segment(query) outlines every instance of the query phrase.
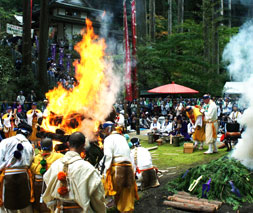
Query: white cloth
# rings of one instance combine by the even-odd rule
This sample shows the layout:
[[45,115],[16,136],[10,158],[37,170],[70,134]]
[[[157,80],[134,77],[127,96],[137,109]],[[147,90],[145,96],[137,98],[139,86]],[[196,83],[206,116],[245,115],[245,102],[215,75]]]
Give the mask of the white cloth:
[[40,110],[33,110],[33,113],[29,114],[27,112],[27,123],[31,126],[32,126],[33,116],[35,113],[37,117],[37,120],[42,117],[42,114]]
[[158,131],[158,133],[161,129],[161,126],[159,122],[157,121],[156,123],[152,122],[150,126],[150,130],[153,131]]
[[[209,106],[207,111],[205,113],[205,121],[209,121],[213,122],[217,120],[218,119],[217,112],[217,106],[214,101],[210,100],[209,102]],[[205,108],[206,103],[204,106]]]
[[[25,168],[30,167],[31,164],[33,159],[34,153],[34,151],[32,145],[29,141],[25,136],[21,134],[16,134],[18,135],[2,140],[0,144],[0,171],[4,168]],[[22,143],[23,147],[23,150],[19,152],[21,152],[22,156],[20,160],[15,160],[14,156],[14,152],[17,151],[17,144],[20,144],[18,143]]]
[[233,121],[238,121],[242,116],[242,114],[238,111],[234,112],[234,111],[230,113],[229,118]]
[[11,128],[11,121],[10,121],[12,117],[12,112],[10,112],[8,117],[7,117],[3,119],[3,123],[4,127],[9,128]]
[[173,125],[172,127],[172,122],[167,123],[169,124],[164,123],[162,126],[162,128],[161,132],[168,132],[168,133],[172,131]]
[[[139,170],[143,170],[151,168],[153,168],[152,162],[152,158],[150,153],[146,148],[142,147],[137,147],[132,150],[131,151],[131,160],[134,170],[135,173],[138,166]],[[135,161],[135,153],[137,153],[136,158],[136,164]]]
[[[125,137],[119,134],[112,134],[108,136],[107,136],[104,141],[104,157],[106,157],[105,161],[105,165],[104,174],[106,174],[106,172],[110,167],[112,163],[118,163],[123,161],[127,161],[131,162],[130,151],[130,149]],[[100,164],[101,166],[104,159],[104,158],[100,161]]]
[[[83,160],[78,153],[73,151],[70,151],[65,154],[65,156],[55,161],[43,176],[44,181],[47,187],[47,188],[43,195],[43,199],[46,204],[53,201],[58,199],[62,201],[72,201],[77,203],[82,209],[82,213],[101,212],[106,212],[104,193],[103,184],[102,186],[101,177],[96,169],[89,163]],[[68,170],[67,174],[68,180],[69,191],[68,195],[63,198],[59,195],[57,191],[61,184],[57,177],[58,173],[63,170],[64,163],[68,163]]]
[[19,104],[22,105],[23,105],[25,101],[25,96],[21,95],[20,94],[17,98],[17,102],[21,103]]
[[124,126],[124,121],[125,119],[123,114],[119,114],[119,116],[118,114],[119,118],[116,122],[119,126]]

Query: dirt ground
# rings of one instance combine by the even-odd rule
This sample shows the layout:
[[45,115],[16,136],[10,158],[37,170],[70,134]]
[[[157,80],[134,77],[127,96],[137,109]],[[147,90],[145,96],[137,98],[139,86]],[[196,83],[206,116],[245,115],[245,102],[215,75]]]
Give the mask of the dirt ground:
[[[133,212],[142,213],[179,213],[188,212],[190,211],[185,211],[169,207],[162,204],[165,199],[169,196],[169,194],[167,190],[167,183],[174,178],[179,174],[181,174],[181,171],[178,171],[177,174],[170,175],[168,172],[168,174],[164,173],[160,180],[161,185],[157,188],[152,188],[145,191],[139,193],[140,197],[140,200],[135,203],[135,211]],[[221,207],[218,212],[221,213],[253,213],[253,205],[251,204],[244,204],[243,207],[236,211],[234,211],[232,207],[228,205],[224,204]]]

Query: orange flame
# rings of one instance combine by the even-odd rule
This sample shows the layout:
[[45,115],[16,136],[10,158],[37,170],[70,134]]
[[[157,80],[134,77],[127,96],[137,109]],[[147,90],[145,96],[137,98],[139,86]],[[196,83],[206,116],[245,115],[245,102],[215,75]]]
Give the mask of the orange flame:
[[101,92],[106,86],[104,85],[109,85],[105,76],[105,72],[106,64],[104,60],[104,53],[106,46],[105,41],[94,34],[91,20],[86,19],[87,28],[81,32],[83,36],[82,41],[81,41],[75,45],[75,49],[80,55],[80,63],[76,59],[73,64],[75,67],[75,77],[78,83],[73,89],[67,90],[60,84],[55,88],[47,93],[46,96],[49,102],[47,109],[51,114],[44,119],[43,118],[42,128],[47,131],[54,132],[59,128],[65,131],[66,134],[70,134],[76,131],[80,131],[82,127],[82,123],[85,119],[88,123],[88,125],[93,131],[98,129],[100,119],[104,119],[104,117],[99,116],[94,113],[97,110],[99,99],[101,99]]

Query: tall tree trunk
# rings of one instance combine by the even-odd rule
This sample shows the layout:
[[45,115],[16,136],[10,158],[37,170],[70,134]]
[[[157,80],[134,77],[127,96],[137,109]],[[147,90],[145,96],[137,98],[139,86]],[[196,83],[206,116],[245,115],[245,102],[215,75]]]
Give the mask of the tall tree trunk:
[[184,0],[178,0],[178,25],[181,25],[179,29],[178,28],[178,32],[183,32],[183,28],[182,25],[184,21]]
[[31,69],[31,12],[30,14],[31,9],[30,0],[23,0],[23,29],[22,42],[23,40],[22,49],[22,65],[25,70],[30,69]]
[[49,13],[48,8],[48,0],[40,0],[40,22],[39,41],[39,53],[38,70],[38,79],[41,84],[41,89],[43,93],[46,93],[48,90],[47,71],[47,65],[48,45],[48,33],[49,29],[48,22]]
[[171,35],[172,33],[172,0],[168,0],[168,34]]
[[202,4],[204,5],[202,5],[203,11],[203,32],[204,48],[204,57],[207,61],[208,60],[210,55],[209,53],[210,49],[209,40],[209,20],[208,7],[208,3],[207,1],[209,0],[203,0]]
[[150,16],[149,23],[149,32],[150,40],[153,41],[155,40],[155,0],[149,0],[149,18]]
[[219,10],[220,0],[212,0],[212,64],[215,70],[214,71],[218,74],[220,74],[219,69],[219,36],[218,32],[219,22],[218,20],[219,16]]
[[147,37],[147,13],[146,0],[137,0],[136,3],[136,13],[137,29],[136,28],[137,32],[138,43],[144,43]]
[[[184,0],[181,0],[181,18],[180,23],[182,26],[184,22]],[[183,32],[183,26],[181,28],[181,32]]]
[[232,0],[228,0],[228,10],[229,22],[228,25],[230,29],[231,27],[231,23],[232,9]]
[[[181,5],[182,1],[180,0],[178,0],[177,3],[178,3],[177,6],[177,11],[178,9],[177,14],[177,24],[180,25],[181,21]],[[180,31],[179,27],[177,31],[180,32]]]

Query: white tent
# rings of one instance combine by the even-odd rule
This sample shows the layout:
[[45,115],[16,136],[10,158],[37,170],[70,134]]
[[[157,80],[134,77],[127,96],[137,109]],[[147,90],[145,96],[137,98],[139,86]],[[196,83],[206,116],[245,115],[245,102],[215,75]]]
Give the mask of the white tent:
[[233,94],[240,94],[244,93],[245,89],[246,89],[245,87],[245,83],[243,82],[226,82],[223,89],[223,94],[228,94],[226,95]]

